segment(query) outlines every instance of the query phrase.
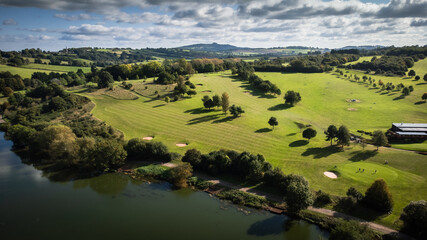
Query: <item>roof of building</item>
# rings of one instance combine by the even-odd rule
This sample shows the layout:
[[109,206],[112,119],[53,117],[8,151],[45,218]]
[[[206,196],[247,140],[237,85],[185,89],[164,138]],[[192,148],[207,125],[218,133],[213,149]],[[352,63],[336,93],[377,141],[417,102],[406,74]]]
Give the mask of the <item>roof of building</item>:
[[427,128],[427,123],[393,123],[393,126],[395,126],[399,128]]
[[427,132],[427,128],[417,128],[413,127],[415,128],[400,127],[399,130],[406,132]]
[[427,136],[427,133],[423,132],[405,132],[397,131],[396,134],[401,135],[407,135],[416,136],[414,135],[419,136]]

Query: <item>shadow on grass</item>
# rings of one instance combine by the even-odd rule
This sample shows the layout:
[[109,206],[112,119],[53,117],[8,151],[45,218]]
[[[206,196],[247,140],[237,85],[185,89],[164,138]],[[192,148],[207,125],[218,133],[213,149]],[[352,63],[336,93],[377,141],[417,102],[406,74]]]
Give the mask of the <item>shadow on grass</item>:
[[278,104],[274,106],[268,108],[269,111],[278,111],[288,109],[292,107],[290,104]]
[[385,215],[384,213],[373,210],[361,204],[360,203],[353,207],[349,207],[344,204],[338,203],[337,205],[333,207],[333,211],[334,210],[339,212],[334,214],[335,215],[333,216],[339,218],[343,218],[342,213],[349,215],[369,221],[374,221],[381,217],[384,217]]
[[427,82],[423,83],[418,83],[415,85],[426,85],[427,83]]
[[286,226],[285,221],[286,223],[288,219],[286,216],[282,215],[275,215],[271,217],[260,221],[258,221],[252,224],[247,231],[248,236],[249,235],[258,236],[279,235],[286,230]]
[[160,104],[155,106],[151,107],[153,108],[156,108],[161,107],[167,105],[165,104]]
[[256,129],[255,133],[263,133],[272,131],[272,129],[268,128],[262,128],[257,130]]
[[426,101],[419,101],[413,104],[416,104],[414,105],[426,104]]
[[308,156],[313,155],[315,159],[327,157],[333,154],[337,153],[341,151],[341,148],[337,146],[327,146],[329,147],[319,148],[308,148],[305,152],[300,155],[304,156]]
[[295,141],[289,144],[290,147],[299,147],[307,145],[309,142],[310,141],[304,140],[298,140],[296,141]]
[[194,118],[188,121],[187,125],[192,125],[201,123],[211,121],[216,119],[220,117],[218,116],[222,114],[214,114],[216,115],[201,116],[203,117]]
[[213,111],[213,109],[206,109],[202,107],[198,108],[196,108],[184,111],[184,113],[196,114],[200,114],[207,113]]
[[[212,122],[213,123],[221,123],[231,121],[236,118],[232,117],[234,116],[227,116],[229,117],[225,117],[221,119],[218,119]],[[223,114],[219,114],[217,115],[221,115]]]
[[405,96],[404,95],[400,95],[400,96],[393,98],[393,100],[400,100],[405,98]]
[[350,153],[350,155],[353,155],[348,159],[353,162],[362,161],[366,160],[375,156],[378,154],[378,151],[370,151],[367,150],[363,151],[355,151]]
[[298,133],[289,133],[291,134],[287,134],[286,136],[294,136]]

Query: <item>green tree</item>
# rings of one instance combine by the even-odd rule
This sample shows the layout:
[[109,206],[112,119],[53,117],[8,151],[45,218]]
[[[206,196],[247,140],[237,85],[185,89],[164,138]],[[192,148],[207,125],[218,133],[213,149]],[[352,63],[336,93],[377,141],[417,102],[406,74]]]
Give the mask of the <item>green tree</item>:
[[271,117],[268,122],[269,125],[273,127],[274,130],[274,126],[277,126],[278,125],[278,121],[277,121],[276,117]]
[[375,146],[377,146],[377,151],[379,148],[379,146],[386,146],[388,144],[388,140],[384,133],[382,131],[378,130],[373,132],[372,141]]
[[11,95],[15,92],[11,89],[13,88],[8,87],[4,87],[2,90],[3,95],[6,97],[12,96]]
[[196,149],[188,149],[182,159],[182,162],[187,162],[191,164],[194,168],[199,168],[202,160],[202,156],[201,152]]
[[124,150],[123,145],[115,140],[111,140],[103,139],[97,142],[91,152],[91,156],[89,166],[94,169],[104,171],[108,171],[124,164],[128,153]]
[[374,182],[367,190],[365,194],[365,196],[363,200],[367,205],[376,210],[383,212],[389,212],[391,211],[393,207],[393,203],[392,194],[390,193],[386,183],[383,179],[378,179],[374,181]]
[[165,98],[165,102],[168,104],[170,101],[170,99],[167,95]]
[[312,204],[313,204],[313,198],[311,192],[309,188],[309,184],[307,180],[303,177],[301,176],[297,178],[293,178],[289,183],[286,188],[286,202],[288,206],[288,210],[292,212],[298,212],[304,209],[305,209]]
[[425,74],[423,78],[423,80],[427,82],[427,74]]
[[15,124],[17,125],[12,125],[8,130],[7,132],[10,138],[13,142],[14,146],[25,147],[30,145],[30,144],[34,139],[36,135],[36,130],[30,127],[24,126],[20,124]]
[[416,76],[415,77],[416,82],[417,81],[420,80],[420,76],[418,75]]
[[221,100],[219,96],[219,94],[218,96],[217,94],[213,96],[212,99],[213,102],[215,107],[217,107],[217,108],[221,106]]
[[241,116],[242,113],[246,113],[245,112],[240,106],[237,106],[233,104],[229,109],[230,113],[235,117],[237,117]]
[[412,69],[408,72],[408,76],[411,76],[412,77],[416,75],[416,72]]
[[338,131],[335,125],[330,125],[326,131],[324,133],[326,136],[326,141],[330,141],[331,143],[331,147],[332,145],[333,140],[337,137]]
[[194,90],[188,90],[187,93],[189,96],[195,95],[198,93]]
[[427,228],[426,230],[427,222],[427,203],[424,199],[419,201],[412,201],[404,208],[400,218],[403,222],[403,231],[408,233],[415,237],[420,238],[427,236]]
[[309,140],[317,135],[317,134],[316,130],[315,130],[311,128],[308,128],[304,130],[302,134],[303,137],[308,139]]
[[346,126],[343,125],[339,127],[337,134],[337,143],[341,145],[343,149],[344,145],[349,145],[350,143],[350,135],[349,131]]
[[114,81],[113,77],[109,72],[105,71],[101,71],[99,74],[98,88],[107,88],[111,86],[111,85]]
[[300,101],[301,101],[301,97],[299,93],[291,90],[292,91],[287,91],[284,97],[285,101],[285,104],[291,104],[289,105],[293,106]]
[[221,97],[221,103],[222,111],[223,111],[225,115],[229,109],[229,104],[230,104],[229,100],[229,96],[228,93],[224,92]]
[[74,165],[77,158],[78,146],[76,143],[76,136],[70,128],[66,126],[62,125],[52,125],[45,128],[37,134],[36,141],[36,151],[41,153],[46,156],[50,159],[46,159],[46,161],[63,165],[68,167]]
[[424,93],[421,98],[422,98],[422,101],[423,99],[425,103],[427,99],[427,93]]

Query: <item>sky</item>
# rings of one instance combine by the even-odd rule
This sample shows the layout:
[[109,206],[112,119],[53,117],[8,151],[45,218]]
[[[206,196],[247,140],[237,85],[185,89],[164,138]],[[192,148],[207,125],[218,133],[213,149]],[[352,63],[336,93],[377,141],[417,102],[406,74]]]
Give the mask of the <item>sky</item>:
[[261,47],[308,46],[324,48],[336,48],[352,45],[381,45],[386,46],[427,45],[427,0],[262,0],[213,0],[209,1],[195,0],[0,0],[0,50],[21,50],[27,48],[40,48],[44,50],[57,50],[73,47],[99,47],[142,48],[175,47],[198,43],[213,43],[230,44],[242,47]]

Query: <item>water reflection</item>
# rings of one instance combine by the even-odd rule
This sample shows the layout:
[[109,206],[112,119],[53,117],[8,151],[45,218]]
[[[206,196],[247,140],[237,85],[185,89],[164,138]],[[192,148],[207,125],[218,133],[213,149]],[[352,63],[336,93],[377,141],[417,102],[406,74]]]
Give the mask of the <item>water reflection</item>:
[[286,216],[282,215],[276,215],[269,218],[256,222],[250,226],[250,227],[247,232],[249,235],[262,236],[271,235],[275,235],[283,233],[285,229],[285,222],[288,218]]
[[110,173],[90,178],[75,180],[73,183],[73,189],[80,189],[89,186],[91,190],[99,194],[107,196],[117,196],[121,194],[124,190],[130,181],[129,177],[125,175],[117,173]]

